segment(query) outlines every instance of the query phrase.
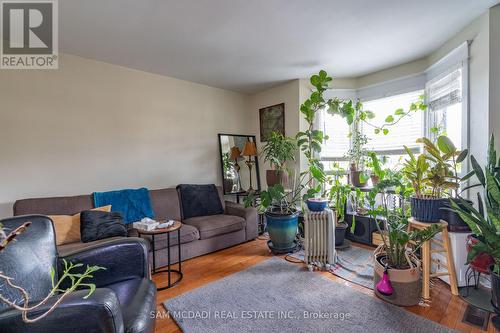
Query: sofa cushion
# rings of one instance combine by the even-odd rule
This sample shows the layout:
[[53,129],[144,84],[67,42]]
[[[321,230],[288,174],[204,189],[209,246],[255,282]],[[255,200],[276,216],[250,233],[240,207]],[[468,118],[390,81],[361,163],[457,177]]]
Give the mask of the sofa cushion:
[[[200,239],[200,234],[197,228],[191,225],[183,224],[180,229],[181,243],[182,244],[188,243]],[[160,234],[155,236],[155,250],[161,250],[167,248],[167,234]],[[178,236],[177,231],[170,233],[170,246],[178,245]],[[129,237],[137,237],[138,235],[136,229],[129,230]],[[152,237],[149,235],[141,235],[142,238],[146,239],[150,242],[152,241]]]
[[38,198],[17,200],[13,207],[13,212],[14,216],[32,214],[55,215],[73,215],[85,210],[88,210],[94,208],[92,195],[81,195],[77,196],[57,197]]
[[205,239],[224,234],[240,230],[244,228],[246,223],[245,219],[241,217],[232,215],[218,214],[220,215],[215,215],[195,217],[184,220],[183,223],[189,225],[196,227],[199,231],[200,235],[200,239]]
[[224,213],[224,209],[221,203],[218,190],[214,184],[203,185],[181,184],[177,186],[179,192],[181,204],[181,210],[183,219],[188,219],[194,217],[222,214]]
[[[80,226],[81,228],[81,214],[79,213],[74,215],[49,215],[49,217],[53,223],[56,235],[56,245],[68,244],[69,243],[79,242],[81,239]],[[111,205],[91,209],[96,211],[109,212],[111,211]]]
[[80,228],[81,232],[81,241],[85,243],[108,238],[121,236],[126,238],[127,234],[127,229],[123,221],[122,214],[115,212],[104,212],[88,210],[81,213],[81,224]]
[[155,215],[158,220],[165,220],[170,219],[177,220],[181,220],[181,215],[179,199],[178,193],[175,188],[167,188],[165,189],[150,190],[151,204]]

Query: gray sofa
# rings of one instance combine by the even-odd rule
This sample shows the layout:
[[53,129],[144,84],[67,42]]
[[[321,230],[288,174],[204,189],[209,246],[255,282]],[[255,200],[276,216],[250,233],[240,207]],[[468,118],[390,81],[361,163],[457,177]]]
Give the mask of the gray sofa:
[[[225,214],[197,217],[182,219],[179,196],[176,188],[170,188],[151,190],[150,195],[153,210],[157,219],[163,219],[168,218],[182,221],[183,225],[180,231],[181,253],[181,259],[185,260],[222,249],[254,239],[258,236],[258,216],[255,208],[245,208],[239,204],[224,200],[222,188],[218,187],[219,195]],[[92,195],[82,195],[78,196],[56,197],[17,200],[14,205],[14,215],[38,214],[49,215],[71,215],[94,208]],[[166,249],[167,245],[166,235],[157,235],[155,239],[156,267],[166,266],[168,262]],[[77,242],[58,246],[59,255],[64,256],[108,240],[101,240],[88,243]],[[178,256],[178,241],[177,233],[172,233],[170,237],[171,263],[176,263]],[[136,232],[130,229],[129,236],[136,236]]]

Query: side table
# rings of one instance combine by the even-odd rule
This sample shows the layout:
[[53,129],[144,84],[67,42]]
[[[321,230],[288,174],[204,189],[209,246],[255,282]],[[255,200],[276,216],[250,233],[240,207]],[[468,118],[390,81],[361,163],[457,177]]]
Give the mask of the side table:
[[[166,228],[155,229],[150,231],[143,230],[139,229],[134,229],[137,231],[139,238],[143,235],[147,235],[151,236],[152,258],[153,263],[152,272],[153,275],[161,273],[168,273],[168,282],[167,286],[157,288],[158,291],[164,290],[172,287],[181,281],[183,277],[181,266],[181,251],[180,230],[182,223],[178,221],[175,221],[173,226]],[[168,263],[166,269],[156,269],[155,240],[155,235],[166,234],[167,242],[167,248],[166,246]],[[178,269],[172,269],[171,266],[170,243],[170,233],[174,232],[177,231],[178,241]],[[172,272],[177,273],[179,277],[172,283],[171,274]]]

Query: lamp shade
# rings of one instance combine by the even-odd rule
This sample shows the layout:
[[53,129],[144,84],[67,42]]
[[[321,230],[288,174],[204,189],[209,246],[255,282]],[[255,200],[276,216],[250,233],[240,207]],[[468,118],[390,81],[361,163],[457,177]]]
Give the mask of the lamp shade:
[[230,155],[230,159],[236,161],[240,158],[241,153],[240,149],[236,146],[234,146],[231,148]]
[[257,154],[257,150],[256,143],[253,141],[247,141],[245,145],[241,154],[243,156],[256,156]]

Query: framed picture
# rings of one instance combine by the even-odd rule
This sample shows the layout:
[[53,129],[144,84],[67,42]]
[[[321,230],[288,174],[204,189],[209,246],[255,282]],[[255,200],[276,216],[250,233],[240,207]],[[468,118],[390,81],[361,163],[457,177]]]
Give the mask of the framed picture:
[[260,141],[264,142],[268,141],[268,138],[273,131],[277,131],[284,135],[285,135],[285,103],[279,104],[263,108],[259,110],[260,128]]

